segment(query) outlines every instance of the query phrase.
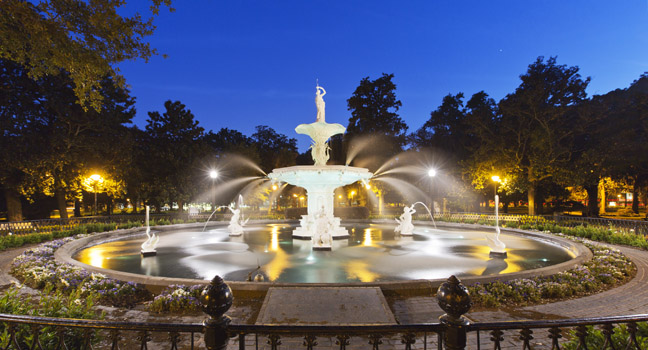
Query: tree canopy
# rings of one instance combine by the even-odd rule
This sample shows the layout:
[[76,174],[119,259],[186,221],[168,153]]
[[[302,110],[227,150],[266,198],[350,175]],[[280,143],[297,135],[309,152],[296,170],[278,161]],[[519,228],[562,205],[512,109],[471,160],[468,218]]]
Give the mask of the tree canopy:
[[[105,76],[113,76],[118,86],[124,87],[124,82],[114,64],[127,60],[140,58],[146,60],[157,53],[145,40],[155,29],[152,17],[145,20],[139,12],[129,16],[121,15],[119,9],[127,3],[123,0],[96,0],[92,1],[74,0],[52,0],[46,1],[2,0],[0,4],[0,58],[13,61],[25,67],[30,78],[37,79],[50,75],[56,75],[63,71],[68,73],[73,84],[73,91],[80,105],[100,110],[102,104],[101,83]],[[151,0],[151,9],[153,14],[157,14],[161,5],[170,6],[172,0]]]

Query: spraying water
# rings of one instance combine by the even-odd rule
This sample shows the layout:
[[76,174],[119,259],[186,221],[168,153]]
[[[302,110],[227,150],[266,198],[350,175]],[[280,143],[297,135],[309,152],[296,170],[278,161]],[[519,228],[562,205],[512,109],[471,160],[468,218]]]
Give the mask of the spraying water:
[[209,221],[216,212],[222,208],[230,208],[230,210],[232,209],[228,206],[219,206],[214,210],[208,218],[202,230],[202,232],[204,232],[207,225]]
[[435,229],[437,228],[435,223],[434,218],[431,212],[427,206],[422,202],[418,201],[420,202],[416,202],[411,206],[413,207],[417,204],[421,204],[427,211],[430,216],[431,220],[433,223]]

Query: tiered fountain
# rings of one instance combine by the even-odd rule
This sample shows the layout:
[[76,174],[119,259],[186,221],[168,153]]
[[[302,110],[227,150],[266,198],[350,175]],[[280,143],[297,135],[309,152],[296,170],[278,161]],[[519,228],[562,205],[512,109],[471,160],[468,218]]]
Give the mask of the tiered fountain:
[[359,181],[367,181],[374,175],[364,168],[334,165],[326,165],[329,158],[329,149],[328,141],[331,136],[344,133],[346,128],[339,124],[333,124],[325,122],[325,104],[323,97],[327,92],[318,84],[316,92],[317,117],[314,123],[298,125],[295,129],[297,133],[309,135],[312,139],[311,152],[315,164],[311,166],[295,166],[275,169],[268,176],[271,180],[284,182],[306,189],[308,197],[307,210],[307,215],[303,215],[299,227],[293,231],[293,237],[313,240],[313,250],[330,250],[332,239],[349,237],[349,234],[346,229],[340,226],[340,219],[335,217],[333,213],[334,205],[334,190],[339,187]]

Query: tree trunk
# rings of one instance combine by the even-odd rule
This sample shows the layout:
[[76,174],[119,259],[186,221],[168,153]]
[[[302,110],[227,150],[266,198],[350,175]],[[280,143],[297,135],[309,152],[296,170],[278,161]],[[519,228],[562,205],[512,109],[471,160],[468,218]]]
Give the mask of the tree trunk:
[[182,213],[183,211],[183,204],[184,202],[180,200],[178,202],[177,200],[178,208],[178,213]]
[[536,195],[536,191],[535,184],[531,184],[528,189],[528,214],[531,215],[536,215],[535,199]]
[[81,203],[79,199],[75,199],[74,204],[74,216],[77,217],[81,217]]
[[599,190],[598,185],[590,185],[585,187],[588,197],[587,212],[583,214],[586,216],[595,217],[599,217],[598,198],[598,194]]
[[10,189],[5,189],[4,194],[5,192],[5,201],[6,199],[8,221],[23,221],[22,209],[22,205],[19,194],[17,191]]
[[67,211],[66,198],[64,190],[58,187],[55,191],[55,195],[60,218],[65,219],[69,218],[68,217]]
[[598,184],[598,189],[600,201],[599,211],[599,215],[605,214],[606,212],[606,197],[604,183],[604,181],[605,180],[601,179]]
[[643,182],[641,177],[637,175],[634,179],[633,189],[632,192],[633,196],[632,205],[632,209],[635,214],[639,214],[639,188],[641,187],[642,183]]
[[112,198],[110,197],[108,197],[107,205],[107,209],[108,215],[112,215],[113,213],[113,207],[114,203]]

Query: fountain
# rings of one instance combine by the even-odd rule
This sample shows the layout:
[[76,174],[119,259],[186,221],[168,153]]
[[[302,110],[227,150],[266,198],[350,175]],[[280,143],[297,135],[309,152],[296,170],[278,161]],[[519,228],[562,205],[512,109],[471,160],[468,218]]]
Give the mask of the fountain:
[[239,236],[243,234],[243,227],[249,219],[245,220],[241,217],[241,211],[240,207],[237,209],[230,206],[227,208],[232,212],[232,216],[229,223],[228,228],[230,236]]
[[427,206],[422,202],[417,202],[409,206],[405,206],[403,214],[398,218],[394,220],[399,224],[394,231],[404,236],[412,236],[413,234],[414,227],[412,223],[412,215],[417,211],[413,208],[418,204],[422,205],[427,211],[433,224],[436,230],[436,224],[433,216],[431,212]]
[[145,223],[146,221],[146,234],[148,238],[141,246],[141,253],[142,257],[155,256],[157,253],[156,248],[159,241],[159,236],[156,236],[154,232],[152,235],[150,231],[149,218],[150,206],[147,205],[146,208]]
[[[334,190],[339,187],[359,181],[367,181],[374,175],[367,170],[369,169],[346,166],[325,165],[329,158],[329,146],[327,141],[331,136],[344,133],[346,128],[339,124],[333,124],[325,122],[325,105],[323,97],[326,92],[321,86],[317,85],[316,92],[317,117],[314,123],[300,125],[296,127],[296,133],[309,135],[312,139],[311,152],[315,164],[311,166],[295,166],[275,169],[268,176],[271,180],[284,182],[306,189],[308,198],[307,209],[307,215],[303,215],[300,221],[300,226],[293,231],[293,237],[308,239],[312,239],[317,236],[315,247],[319,249],[331,249],[331,239],[336,239],[349,237],[348,231],[340,225],[340,219],[335,217],[333,213],[334,205]],[[328,227],[324,229],[320,227],[324,221],[328,222]]]
[[[166,231],[164,240],[158,246],[159,236],[151,235],[147,217],[147,240],[143,245],[141,238],[126,234],[122,239],[115,239],[112,233],[106,233],[104,238],[86,237],[70,243],[71,260],[80,266],[119,278],[138,279],[132,274],[146,275],[141,279],[148,281],[158,278],[165,283],[187,283],[187,279],[211,279],[215,274],[232,281],[267,280],[274,283],[338,283],[444,279],[453,273],[463,278],[504,275],[551,266],[572,266],[574,257],[585,260],[587,249],[562,238],[538,239],[535,234],[527,236],[504,231],[501,235],[498,225],[494,239],[490,229],[444,223],[438,230],[430,209],[422,202],[416,202],[405,208],[396,228],[393,221],[347,222],[343,228],[339,219],[333,216],[334,189],[357,181],[366,182],[374,175],[365,168],[327,165],[329,154],[328,138],[346,131],[341,125],[326,123],[323,97],[327,91],[317,85],[316,99],[317,117],[315,123],[299,125],[295,131],[311,136],[314,165],[275,169],[268,177],[273,181],[280,181],[305,188],[308,194],[308,210],[298,225],[290,222],[257,222],[243,229],[247,222],[241,218],[242,199],[227,207],[233,214],[229,222],[216,223],[205,233],[207,223],[176,228],[163,226],[156,230]],[[417,221],[416,230],[411,221],[417,204],[424,206],[433,221],[429,224]],[[402,187],[412,185],[402,181],[395,184]],[[145,259],[140,257],[140,244],[142,256],[158,254]]]
[[499,196],[496,194],[494,198],[495,210],[495,215],[496,221],[495,230],[496,230],[494,238],[489,236],[486,237],[489,246],[491,250],[490,252],[490,256],[503,258],[507,257],[506,246],[499,238],[500,234],[499,221],[498,209],[499,203]]

